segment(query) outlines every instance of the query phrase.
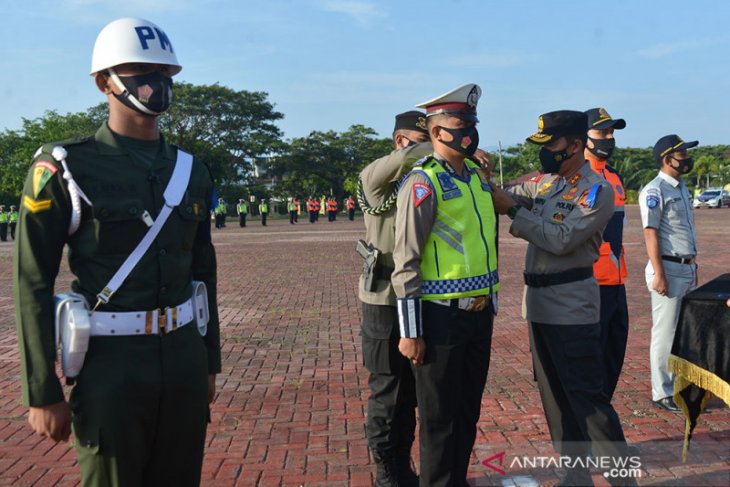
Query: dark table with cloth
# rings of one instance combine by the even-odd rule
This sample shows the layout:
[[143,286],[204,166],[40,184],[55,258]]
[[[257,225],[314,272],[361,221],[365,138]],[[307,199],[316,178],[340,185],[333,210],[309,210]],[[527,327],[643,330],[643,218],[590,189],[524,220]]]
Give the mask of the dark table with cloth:
[[727,304],[730,294],[730,272],[712,280],[684,297],[669,361],[669,370],[676,374],[674,394],[675,401],[684,413],[686,420],[685,440],[683,452],[685,459],[693,430],[701,413],[713,394],[730,406],[730,308]]

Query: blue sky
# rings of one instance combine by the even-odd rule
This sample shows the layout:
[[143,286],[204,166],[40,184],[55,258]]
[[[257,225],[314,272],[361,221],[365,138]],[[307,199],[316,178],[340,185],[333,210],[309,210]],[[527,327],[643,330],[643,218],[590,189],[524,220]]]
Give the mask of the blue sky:
[[603,105],[613,116],[627,119],[627,128],[618,134],[618,146],[650,147],[662,135],[672,133],[707,144],[729,143],[730,81],[730,0],[507,1],[503,0],[382,1],[375,0],[0,0],[4,22],[0,35],[0,128],[19,129],[22,118],[36,118],[48,109],[69,112],[81,111],[103,100],[88,75],[92,46],[99,31],[107,22],[126,15],[147,18],[165,29],[184,68],[178,78],[196,84],[218,83],[236,89],[264,91],[285,117],[279,124],[287,138],[304,136],[313,130],[346,130],[353,122],[371,126],[385,137],[392,131],[393,115],[466,82],[478,82],[484,91],[479,106],[481,146],[514,145],[535,130],[538,114],[557,109],[585,109]]

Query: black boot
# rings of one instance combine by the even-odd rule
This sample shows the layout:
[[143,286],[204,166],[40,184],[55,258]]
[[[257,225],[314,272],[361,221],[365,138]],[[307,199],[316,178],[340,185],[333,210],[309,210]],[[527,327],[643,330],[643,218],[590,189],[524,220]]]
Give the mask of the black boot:
[[388,452],[373,451],[373,457],[375,461],[377,470],[375,487],[400,487],[398,480],[398,474],[396,460],[395,456],[392,453]]
[[398,471],[398,481],[400,487],[419,487],[419,476],[413,471],[410,452],[410,448],[402,452],[397,453],[396,460]]

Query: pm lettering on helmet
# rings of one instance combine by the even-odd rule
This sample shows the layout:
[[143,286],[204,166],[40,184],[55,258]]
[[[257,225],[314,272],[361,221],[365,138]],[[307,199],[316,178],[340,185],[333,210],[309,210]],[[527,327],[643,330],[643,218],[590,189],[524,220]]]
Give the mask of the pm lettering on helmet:
[[148,26],[139,26],[134,28],[144,51],[149,48],[148,42],[157,38],[159,40],[160,46],[163,50],[169,50],[169,52],[174,53],[174,50],[166,34],[161,30],[157,28],[152,28]]

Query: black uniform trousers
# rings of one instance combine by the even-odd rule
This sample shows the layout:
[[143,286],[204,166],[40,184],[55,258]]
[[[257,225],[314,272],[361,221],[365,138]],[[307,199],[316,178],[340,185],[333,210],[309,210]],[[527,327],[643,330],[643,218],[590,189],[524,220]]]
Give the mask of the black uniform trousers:
[[310,223],[314,223],[317,219],[317,217],[318,213],[315,211],[309,211],[309,219]]
[[354,221],[355,210],[353,209],[349,209],[348,212],[348,217],[350,221]]
[[9,225],[11,238],[14,240],[15,240],[15,236],[17,224],[17,222],[10,222]]
[[294,224],[296,222],[297,218],[297,216],[296,211],[291,211],[289,212],[290,220],[290,224]]
[[543,324],[532,322],[529,326],[533,363],[544,410],[554,446],[559,453],[572,457],[582,457],[590,453],[594,455],[617,457],[626,455],[626,445],[620,421],[603,389],[603,357],[600,341],[600,324],[572,325]]
[[240,213],[239,216],[239,223],[240,227],[246,227],[246,220],[247,214],[245,213]]
[[369,447],[384,456],[400,455],[409,456],[415,437],[416,418],[415,414],[416,402],[415,382],[409,362],[398,350],[400,335],[396,307],[362,303],[363,319],[361,333],[364,365],[370,373],[368,381],[370,392],[367,408],[367,418],[365,428]]
[[7,241],[7,237],[8,223],[3,222],[5,223],[0,223],[0,241]]
[[268,213],[264,212],[262,213],[261,214],[261,224],[264,226],[268,225],[267,224],[267,217]]
[[625,285],[600,285],[601,307],[600,306],[601,346],[604,356],[604,391],[610,401],[615,391],[624,362],[629,330],[629,319]]
[[493,325],[493,311],[491,306],[480,312],[470,312],[422,301],[423,336],[427,347],[423,365],[412,365],[415,376],[420,425],[420,484],[431,487],[466,485],[466,478],[472,449],[476,436],[476,426],[480,415],[481,401],[488,373]]

